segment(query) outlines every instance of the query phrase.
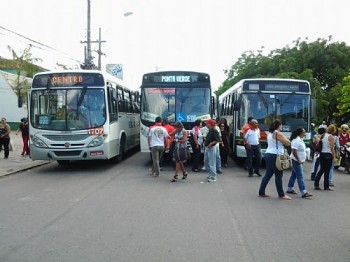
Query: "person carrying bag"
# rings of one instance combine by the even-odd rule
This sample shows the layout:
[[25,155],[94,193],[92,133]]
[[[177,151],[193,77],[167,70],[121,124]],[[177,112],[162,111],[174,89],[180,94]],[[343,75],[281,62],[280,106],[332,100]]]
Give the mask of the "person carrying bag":
[[270,180],[273,175],[275,175],[275,183],[279,198],[283,200],[291,200],[291,198],[284,193],[282,180],[283,174],[283,170],[279,170],[276,165],[276,159],[282,155],[284,155],[285,151],[284,146],[290,146],[290,140],[285,137],[281,132],[282,128],[282,124],[280,120],[276,120],[270,125],[269,132],[267,138],[268,146],[264,156],[266,164],[266,172],[261,182],[259,190],[259,197],[270,197],[265,192],[266,187]]

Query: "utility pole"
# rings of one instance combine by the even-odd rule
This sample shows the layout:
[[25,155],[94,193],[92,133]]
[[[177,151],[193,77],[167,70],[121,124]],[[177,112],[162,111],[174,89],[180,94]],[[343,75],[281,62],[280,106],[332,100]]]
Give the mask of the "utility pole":
[[93,43],[98,42],[99,46],[99,48],[97,52],[98,54],[98,69],[101,70],[101,56],[106,54],[102,53],[101,46],[101,44],[106,42],[105,40],[101,40],[101,28],[99,28],[99,37],[98,41],[93,41]]
[[94,69],[95,67],[92,60],[93,58],[92,56],[91,43],[98,43],[99,45],[99,49],[97,52],[99,56],[98,59],[98,69],[101,70],[101,56],[105,54],[101,52],[101,44],[107,42],[103,40],[101,40],[101,28],[99,28],[99,39],[95,41],[91,41],[91,7],[90,0],[87,0],[88,5],[87,14],[87,41],[81,41],[81,43],[87,44],[85,54],[85,60],[83,68],[86,69]]

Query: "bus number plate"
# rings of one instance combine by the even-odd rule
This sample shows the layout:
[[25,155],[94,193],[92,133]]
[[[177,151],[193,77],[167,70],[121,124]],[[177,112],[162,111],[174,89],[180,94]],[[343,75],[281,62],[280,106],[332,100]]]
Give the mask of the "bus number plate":
[[98,127],[100,128],[96,128],[88,129],[87,131],[89,135],[92,135],[97,136],[102,135],[104,134],[104,130],[103,127]]

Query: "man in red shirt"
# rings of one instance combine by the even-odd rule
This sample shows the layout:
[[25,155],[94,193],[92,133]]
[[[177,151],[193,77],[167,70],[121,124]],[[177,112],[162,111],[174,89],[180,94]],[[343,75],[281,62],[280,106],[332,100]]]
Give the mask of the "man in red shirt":
[[342,125],[341,126],[342,132],[339,133],[339,137],[340,145],[344,145],[348,142],[350,142],[350,134],[348,133],[347,132],[349,128],[348,125],[344,124]]

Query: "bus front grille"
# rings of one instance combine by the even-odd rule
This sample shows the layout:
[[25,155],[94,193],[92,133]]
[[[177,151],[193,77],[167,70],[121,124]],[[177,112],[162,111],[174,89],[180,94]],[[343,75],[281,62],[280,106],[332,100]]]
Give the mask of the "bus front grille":
[[52,141],[80,141],[84,140],[90,136],[89,134],[70,134],[64,135],[60,134],[62,135],[44,135],[42,136]]
[[64,156],[62,157],[69,156],[79,156],[81,154],[81,150],[75,150],[71,151],[54,151],[55,155],[58,156]]

